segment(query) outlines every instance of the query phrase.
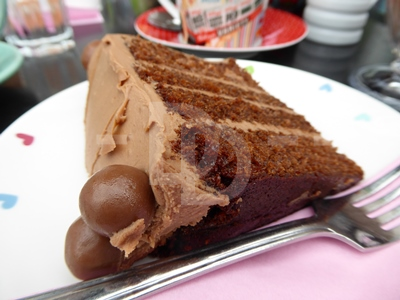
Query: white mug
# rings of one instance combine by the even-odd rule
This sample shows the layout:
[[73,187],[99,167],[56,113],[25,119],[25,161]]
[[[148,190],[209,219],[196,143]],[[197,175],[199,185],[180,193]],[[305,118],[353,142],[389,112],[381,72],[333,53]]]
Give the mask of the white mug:
[[378,0],[308,0],[303,16],[304,19],[307,23],[309,31],[306,39],[319,43],[330,45],[340,46],[356,44],[361,40],[369,15],[369,11]]

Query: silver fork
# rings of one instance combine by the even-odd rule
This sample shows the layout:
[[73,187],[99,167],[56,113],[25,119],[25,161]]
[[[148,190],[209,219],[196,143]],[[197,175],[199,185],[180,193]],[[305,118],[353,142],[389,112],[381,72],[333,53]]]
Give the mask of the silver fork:
[[[400,216],[400,205],[377,217],[371,218],[366,215],[390,203],[400,195],[400,166],[398,166],[387,174],[359,191],[340,198],[315,200],[313,204],[315,215],[308,218],[293,221],[251,232],[225,242],[216,244],[184,255],[163,259],[140,265],[119,273],[76,284],[27,298],[30,299],[136,299],[166,288],[249,257],[292,243],[315,237],[331,237],[341,240],[363,252],[391,243],[400,239],[400,225],[389,230],[383,229],[382,226]],[[377,199],[369,198],[392,185],[396,185],[395,189]],[[368,198],[375,200],[365,205],[361,205]]]

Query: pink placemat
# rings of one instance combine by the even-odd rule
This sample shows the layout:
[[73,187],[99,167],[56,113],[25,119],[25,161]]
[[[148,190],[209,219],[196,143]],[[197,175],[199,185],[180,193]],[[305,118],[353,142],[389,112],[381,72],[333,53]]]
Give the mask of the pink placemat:
[[[264,253],[193,279],[179,285],[157,293],[148,298],[153,299],[192,299],[281,299],[285,300],[298,299],[320,299],[324,300],[351,299],[374,300],[378,299],[393,300],[400,300],[400,258],[400,241],[385,248],[366,253],[362,253],[348,245],[334,239],[321,237],[296,243]],[[368,180],[361,184],[355,189],[359,189],[390,171],[400,164],[400,158]],[[276,223],[281,223],[310,216],[314,213],[311,208],[307,208],[281,220]],[[395,201],[400,206],[400,198]],[[393,183],[398,185],[398,180]]]
[[81,8],[67,7],[67,12],[68,16],[71,26],[75,27],[78,26],[82,26],[94,24],[99,24],[103,23],[103,18],[100,11],[96,9],[89,9]]

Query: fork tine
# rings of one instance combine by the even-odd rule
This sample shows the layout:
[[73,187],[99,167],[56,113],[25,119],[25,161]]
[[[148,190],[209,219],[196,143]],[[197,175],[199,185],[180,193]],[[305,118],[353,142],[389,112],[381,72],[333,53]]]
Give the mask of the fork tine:
[[400,224],[395,227],[391,229],[390,228],[390,232],[392,233],[392,241],[395,241],[400,239]]
[[391,202],[400,196],[400,187],[397,187],[397,188],[386,195],[364,206],[362,206],[362,208],[366,213],[370,213],[375,211],[381,208],[387,204]]
[[379,216],[374,218],[375,219],[381,224],[383,225],[388,223],[400,216],[400,203],[399,205],[385,213]]
[[352,195],[351,200],[352,203],[356,203],[369,197],[375,194],[381,190],[386,187],[397,179],[400,178],[400,165],[397,166],[397,167],[379,179],[371,183],[365,187],[356,192],[356,193]]

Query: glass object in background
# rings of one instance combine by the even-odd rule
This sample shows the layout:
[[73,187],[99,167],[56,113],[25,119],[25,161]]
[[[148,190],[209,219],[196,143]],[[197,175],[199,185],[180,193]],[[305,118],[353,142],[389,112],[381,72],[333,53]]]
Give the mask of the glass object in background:
[[4,35],[7,42],[19,48],[25,56],[42,56],[59,53],[67,50],[75,46],[73,38],[73,31],[69,23],[67,14],[63,0],[7,0],[7,4],[8,22],[5,29]]
[[140,14],[149,9],[154,7],[158,4],[157,0],[101,0],[102,8],[102,13],[106,30],[109,33],[121,33],[132,34],[136,33],[134,28],[134,24],[135,20]]
[[394,60],[390,65],[374,65],[362,67],[354,72],[349,79],[351,85],[356,88],[378,99],[399,111],[400,111],[400,0],[386,0],[386,19],[387,25],[391,38],[394,43],[394,48],[393,52],[396,58]]

